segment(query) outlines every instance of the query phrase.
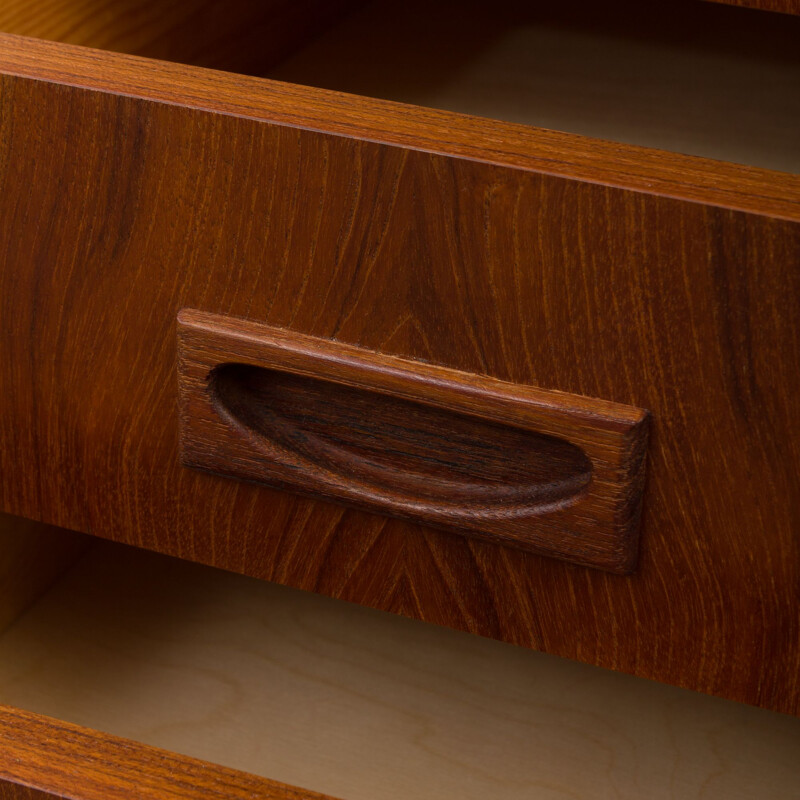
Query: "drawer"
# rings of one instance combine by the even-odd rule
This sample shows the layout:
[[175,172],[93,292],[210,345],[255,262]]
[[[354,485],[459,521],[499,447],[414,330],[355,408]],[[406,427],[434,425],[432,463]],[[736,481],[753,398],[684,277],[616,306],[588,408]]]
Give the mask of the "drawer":
[[[61,548],[63,574],[28,597],[30,604],[0,638],[0,797],[141,798],[274,798],[300,800],[332,796],[352,800],[525,798],[594,797],[607,793],[626,800],[696,797],[743,800],[766,794],[773,800],[793,798],[800,778],[800,722],[794,718],[573,662],[117,544],[72,539],[68,532],[2,517],[2,562],[9,565],[35,537],[37,554]],[[53,569],[29,554],[24,574],[38,582]],[[14,785],[30,787],[33,795],[11,793]]]
[[[800,20],[699,2],[664,11],[611,3],[601,11],[533,9],[512,2],[459,4],[231,3],[216,17],[212,5],[186,0],[168,12],[144,0],[113,14],[113,3],[5,2],[0,19],[0,203],[0,509],[11,514],[540,651],[792,714],[800,709],[800,587],[798,457],[800,197],[796,44]],[[584,528],[567,528],[575,546],[569,552],[521,547],[338,497],[304,497],[248,473],[217,475],[182,463],[179,414],[178,316],[184,308],[231,326],[276,331],[380,358],[462,386],[479,384],[554,405],[558,416],[587,402],[594,432],[612,407],[650,412],[645,469],[630,490],[641,512],[630,560],[608,562],[623,575],[576,560]]]

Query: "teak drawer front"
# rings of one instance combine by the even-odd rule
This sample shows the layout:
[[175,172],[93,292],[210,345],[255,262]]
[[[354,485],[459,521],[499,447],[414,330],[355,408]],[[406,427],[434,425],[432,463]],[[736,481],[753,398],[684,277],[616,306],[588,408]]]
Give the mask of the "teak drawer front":
[[0,706],[0,800],[41,800],[66,797],[76,800],[108,800],[112,798],[136,798],[142,800],[249,800],[256,798],[267,800],[333,800],[326,795],[306,791],[223,767],[217,766],[35,714]]
[[[0,35],[0,386],[0,508],[13,513],[580,660],[792,713],[799,711],[800,494],[797,490],[800,343],[796,329],[800,283],[800,187],[791,176],[206,71]],[[649,410],[652,416],[638,568],[622,576],[185,468],[178,460],[176,318],[182,307],[237,318],[469,373]]]

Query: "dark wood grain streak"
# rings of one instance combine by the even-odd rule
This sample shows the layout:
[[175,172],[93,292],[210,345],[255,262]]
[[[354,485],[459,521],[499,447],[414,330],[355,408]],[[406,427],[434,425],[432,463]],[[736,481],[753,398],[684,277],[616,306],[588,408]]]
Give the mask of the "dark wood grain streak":
[[715,2],[747,8],[790,14],[800,14],[800,0],[709,0]]
[[550,392],[382,354],[247,321],[183,309],[178,319],[182,464],[364,508],[597,567],[628,574],[636,565],[647,434],[646,411],[558,392]]
[[[800,224],[769,215],[798,216],[797,179],[502,126],[87,51],[2,37],[2,70],[41,76],[0,78],[0,508],[9,512],[627,672],[791,713],[800,712],[800,494],[798,490],[800,365]],[[652,413],[639,568],[626,578],[185,469],[179,465],[175,316],[183,306],[242,318],[453,369],[648,409]],[[643,191],[601,185],[601,181],[633,184]],[[754,213],[723,209],[732,202]]]
[[212,800],[332,800],[325,796],[168,752],[49,718],[7,707],[0,707],[0,796],[4,800],[40,800],[66,797],[72,800],[110,800],[135,798],[139,800]]
[[234,74],[228,74],[0,33],[0,73],[44,80],[258,120],[464,158],[590,182],[800,221],[800,176],[589,138],[578,135],[514,124]]

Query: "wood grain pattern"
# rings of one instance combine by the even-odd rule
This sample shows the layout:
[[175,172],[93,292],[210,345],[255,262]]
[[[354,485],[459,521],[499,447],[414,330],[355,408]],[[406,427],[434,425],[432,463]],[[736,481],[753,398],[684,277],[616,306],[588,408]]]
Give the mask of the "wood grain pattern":
[[181,420],[181,461],[185,465],[352,505],[592,566],[628,574],[636,564],[647,437],[647,413],[641,410],[603,401],[523,386],[403,359],[237,319],[183,309],[178,319]]
[[70,531],[54,528],[40,523],[0,514],[0,633],[12,623],[51,586],[53,582],[81,556],[90,541],[87,537]]
[[[800,179],[487,122],[11,37],[1,37],[0,71],[40,76],[0,79],[0,386],[0,507],[6,511],[599,665],[791,713],[800,712],[800,493],[797,488],[800,453],[800,346],[796,324],[800,294],[800,224],[769,215],[800,218]],[[638,572],[625,578],[179,467],[175,318],[183,306],[234,316],[458,370],[649,409],[652,417]]]
[[800,0],[711,0],[711,2],[722,3],[747,8],[790,14],[800,14]]
[[102,542],[0,641],[0,701],[176,752],[353,800],[564,800],[682,800],[701,797],[705,800],[795,800],[800,774],[800,720],[393,616],[307,593]]
[[163,751],[52,719],[10,708],[0,706],[0,797],[4,800],[38,800],[68,797],[74,800],[111,800],[134,797],[143,800],[251,800],[258,797],[267,800],[332,800],[321,795]]
[[530,171],[798,221],[800,217],[800,176],[709,160],[512,123],[506,123],[238,75],[202,71],[180,65],[0,34],[0,73],[107,92],[260,121],[323,132]]
[[0,31],[148,57],[252,74],[261,74],[291,52],[299,44],[314,36],[358,3],[351,0],[228,0],[223,3],[216,0],[172,0],[166,4],[157,0],[4,0],[0,5]]

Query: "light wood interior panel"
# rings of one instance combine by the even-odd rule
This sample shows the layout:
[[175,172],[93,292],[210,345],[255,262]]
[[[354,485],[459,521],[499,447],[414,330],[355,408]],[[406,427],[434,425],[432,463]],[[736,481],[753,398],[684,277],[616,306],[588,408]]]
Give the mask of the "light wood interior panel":
[[800,784],[800,720],[614,673],[258,581],[122,547],[103,544],[94,549],[47,596],[0,639],[0,702],[351,800],[522,798],[528,800],[677,798],[790,800]]
[[18,616],[41,596],[65,570],[72,566],[89,544],[90,539],[80,534],[40,523],[0,513],[0,632],[7,628]]
[[246,73],[258,74],[292,51],[298,43],[313,36],[349,9],[360,4],[359,0],[171,0],[165,3],[158,0],[1,0],[0,5],[0,31],[155,58]]
[[798,19],[697,2],[643,3],[639,0],[589,4],[570,0],[559,4],[476,0],[412,0],[402,3],[378,0],[330,29],[269,73],[270,78],[486,117],[794,173],[800,171],[800,23]]

